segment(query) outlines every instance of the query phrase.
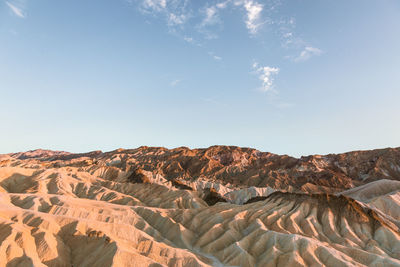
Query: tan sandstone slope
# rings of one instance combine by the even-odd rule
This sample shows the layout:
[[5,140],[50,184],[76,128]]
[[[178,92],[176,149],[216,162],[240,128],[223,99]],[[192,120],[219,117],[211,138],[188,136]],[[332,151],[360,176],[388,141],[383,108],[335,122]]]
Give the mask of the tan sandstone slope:
[[267,153],[248,148],[215,146],[207,149],[176,148],[172,149],[145,147],[129,150],[120,150],[104,153],[100,151],[78,154],[59,151],[38,150],[0,156],[0,266],[323,266],[400,266],[400,148],[352,152],[344,154],[295,158]]

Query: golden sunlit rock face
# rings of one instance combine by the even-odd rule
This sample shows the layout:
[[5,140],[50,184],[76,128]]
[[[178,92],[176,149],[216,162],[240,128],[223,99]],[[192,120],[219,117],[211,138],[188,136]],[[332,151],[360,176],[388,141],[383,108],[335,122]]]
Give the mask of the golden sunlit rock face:
[[243,266],[400,266],[400,149],[388,149],[352,152],[344,154],[295,158],[267,153],[248,148],[215,146],[207,149],[190,149],[185,147],[169,150],[164,148],[142,147],[130,150],[121,149],[105,153],[98,151],[81,154],[40,150],[0,156],[0,266]]

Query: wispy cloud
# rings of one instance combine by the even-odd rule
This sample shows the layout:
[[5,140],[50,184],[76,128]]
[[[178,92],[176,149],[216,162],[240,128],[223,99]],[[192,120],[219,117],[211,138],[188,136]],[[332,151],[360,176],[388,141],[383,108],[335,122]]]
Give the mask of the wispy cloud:
[[194,1],[186,0],[125,0],[132,4],[135,2],[139,2],[139,9],[145,14],[150,14],[156,16],[164,16],[171,31],[174,32],[193,26],[187,23],[191,18],[200,19],[200,22],[196,24],[195,28],[199,33],[203,34],[205,39],[214,39],[218,38],[218,34],[215,31],[221,28],[222,21],[220,16],[222,11],[229,8],[244,10],[245,14],[244,19],[244,23],[250,34],[254,35],[258,32],[262,25],[266,23],[268,19],[262,16],[263,11],[275,8],[274,0],[265,5],[260,3],[259,0],[232,0],[216,1],[212,4],[207,3],[203,4],[203,7],[193,9]]
[[305,61],[312,57],[313,56],[318,56],[322,54],[323,53],[322,50],[319,49],[314,47],[308,46],[306,46],[301,52],[299,56],[294,59],[295,62],[298,62]]
[[143,8],[149,11],[155,11],[159,12],[165,9],[167,5],[167,1],[165,0],[144,0],[142,4]]
[[201,25],[205,26],[207,25],[211,25],[217,23],[219,19],[218,18],[217,7],[215,6],[210,6],[212,7],[207,7],[204,12],[205,14],[205,16],[201,24]]
[[229,6],[227,5],[231,3],[231,0],[227,0],[223,2],[221,2],[211,6],[207,6],[202,12],[204,13],[204,17],[201,23],[202,26],[212,25],[220,22],[219,15],[219,11],[227,8]]
[[206,39],[213,39],[217,38],[217,34],[205,28],[217,25],[222,24],[220,16],[220,12],[225,9],[229,7],[244,9],[245,13],[246,13],[244,22],[250,34],[253,35],[257,33],[261,26],[265,23],[262,19],[262,13],[264,6],[256,1],[252,0],[228,0],[209,6],[205,7],[202,12],[204,17],[198,27],[199,31],[206,35]]
[[255,62],[252,67],[255,72],[258,76],[259,80],[263,81],[262,82],[262,90],[265,92],[273,90],[273,80],[274,82],[273,75],[279,74],[280,69],[275,67],[264,66],[260,66],[257,62]]
[[286,49],[297,49],[300,47],[304,46],[304,41],[299,37],[296,34],[295,27],[296,29],[296,23],[295,19],[292,17],[288,19],[282,19],[280,20],[276,23],[279,27],[278,31],[279,31],[281,42],[281,46]]
[[221,2],[216,4],[216,7],[220,8],[218,9],[223,9],[227,7],[227,6],[231,1],[232,0],[227,0],[223,2]]
[[185,14],[179,14],[169,13],[168,21],[168,25],[172,26],[184,24],[187,18]]
[[294,44],[296,40],[294,37],[294,36],[293,32],[289,31],[285,32],[282,32],[281,35],[281,44],[283,48],[288,48]]
[[288,19],[281,20],[277,23],[280,27],[279,29],[281,40],[281,46],[286,49],[294,51],[298,55],[287,55],[283,58],[289,59],[295,62],[301,62],[309,60],[312,56],[319,56],[324,53],[321,49],[314,47],[310,46],[307,41],[304,40],[295,33],[296,22],[294,18],[292,17]]
[[220,17],[220,11],[226,8],[230,2],[230,0],[226,0],[228,1],[218,3],[210,6],[208,5],[200,10],[200,15],[203,17],[201,21],[197,26],[197,30],[201,33],[203,34],[206,39],[214,39],[218,38],[217,32],[216,34],[215,31],[215,26],[219,26],[223,23]]
[[222,60],[222,57],[214,55],[213,58],[218,61]]
[[[150,14],[156,16],[160,15],[164,17],[170,29],[174,29],[177,26],[182,26],[188,20],[190,12],[186,9],[186,5],[187,1],[183,0],[140,0],[139,9],[142,13],[146,14]],[[126,0],[133,5],[134,0]]]
[[194,39],[192,37],[184,36],[183,38],[186,42],[190,43],[194,43]]
[[174,87],[178,85],[181,81],[180,79],[175,79],[177,80],[173,80],[170,84],[170,86]]
[[177,35],[179,36],[186,42],[189,44],[199,47],[201,47],[204,45],[199,40],[194,38],[190,36],[181,35]]
[[7,5],[13,13],[17,16],[21,18],[25,18],[25,15],[23,9],[7,1],[6,2]]
[[[137,3],[141,12],[147,15],[151,15],[155,18],[159,18],[164,19],[170,33],[175,35],[192,45],[203,47],[207,41],[218,38],[218,31],[223,30],[224,16],[225,12],[230,13],[238,11],[243,12],[243,24],[251,37],[261,36],[257,35],[265,24],[274,27],[280,39],[282,48],[292,51],[289,56],[284,57],[294,62],[299,62],[307,60],[314,56],[318,56],[322,54],[322,50],[311,46],[296,34],[296,21],[294,17],[276,17],[276,8],[282,4],[282,0],[271,0],[267,1],[255,0],[219,0],[199,3],[192,0],[124,0],[133,3]],[[269,78],[272,74],[276,74],[279,70],[275,71],[276,68],[271,68],[270,73],[265,74],[264,78]],[[210,55],[216,60],[223,60],[217,55]],[[265,83],[264,89],[270,87]]]
[[217,61],[221,61],[222,59],[222,57],[215,55],[214,52],[208,52],[208,53],[213,59]]

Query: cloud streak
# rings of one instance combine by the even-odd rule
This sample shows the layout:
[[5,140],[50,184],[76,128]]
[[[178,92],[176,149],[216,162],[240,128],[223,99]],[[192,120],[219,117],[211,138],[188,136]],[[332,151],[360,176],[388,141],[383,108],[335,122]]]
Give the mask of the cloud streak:
[[7,1],[5,2],[6,4],[15,15],[21,18],[25,18],[25,15],[22,9],[18,7]]
[[222,59],[223,58],[219,56],[214,54],[213,52],[208,52],[208,53],[213,59],[217,61],[221,61]]
[[294,59],[295,62],[300,62],[305,61],[309,59],[313,56],[318,56],[322,54],[322,50],[319,49],[314,47],[308,46],[306,46],[301,52],[299,56]]
[[214,55],[213,58],[218,61],[222,60],[222,57]]

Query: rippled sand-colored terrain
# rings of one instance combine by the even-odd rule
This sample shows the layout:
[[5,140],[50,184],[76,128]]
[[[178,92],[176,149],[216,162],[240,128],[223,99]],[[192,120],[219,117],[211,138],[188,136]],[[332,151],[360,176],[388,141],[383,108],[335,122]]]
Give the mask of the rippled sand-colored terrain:
[[83,154],[38,150],[0,156],[0,266],[306,266],[400,266],[400,149],[388,149],[352,152],[344,154],[295,158],[267,153],[248,148],[216,146],[205,149],[180,148],[172,149],[143,147],[130,150],[118,150],[105,153],[98,151]]

